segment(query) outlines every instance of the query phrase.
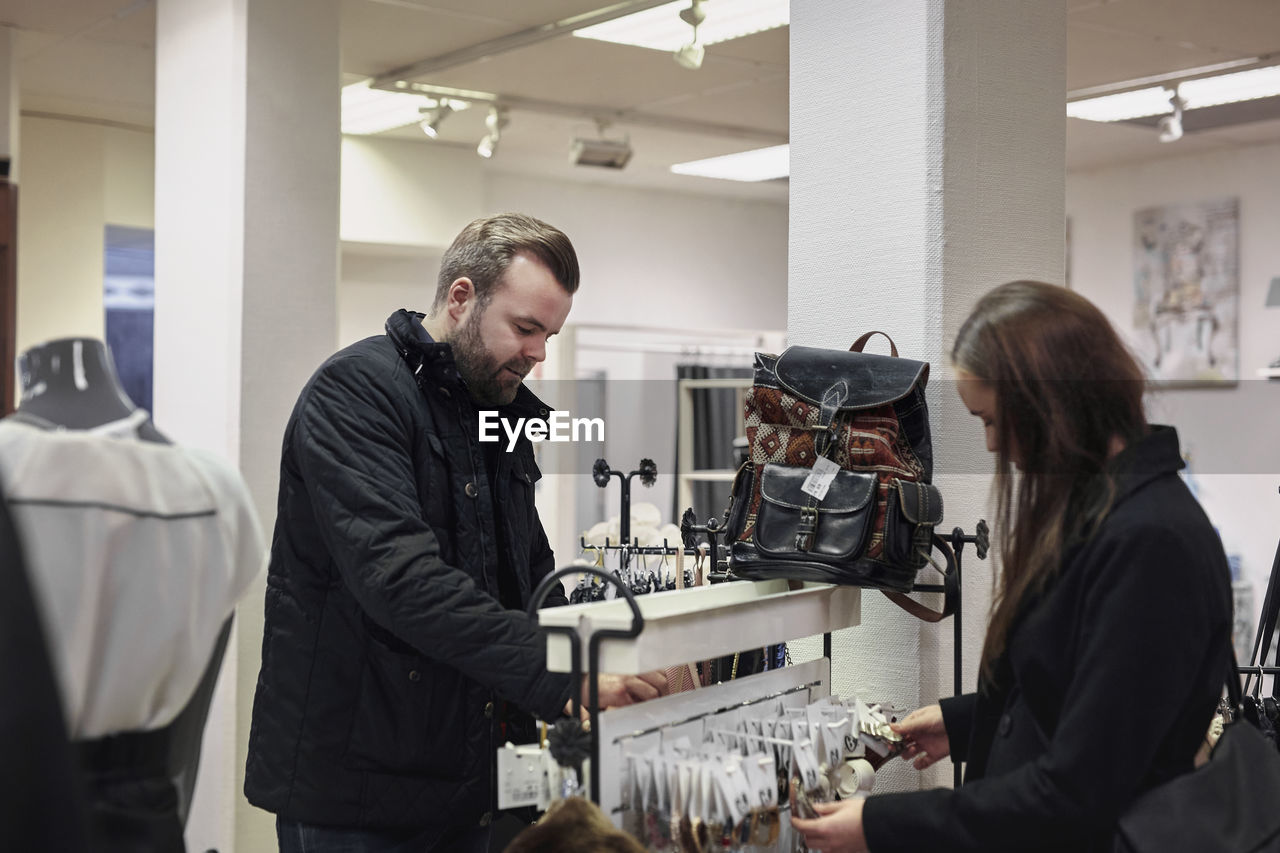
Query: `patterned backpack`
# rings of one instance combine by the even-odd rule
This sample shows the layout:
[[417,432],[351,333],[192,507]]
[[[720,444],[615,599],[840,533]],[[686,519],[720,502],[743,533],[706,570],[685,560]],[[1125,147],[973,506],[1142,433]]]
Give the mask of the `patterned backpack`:
[[744,403],[749,456],[735,480],[726,523],[730,572],[747,579],[783,578],[882,588],[890,598],[920,618],[935,621],[950,612],[955,588],[948,582],[948,605],[938,614],[900,594],[912,590],[918,570],[930,561],[934,527],[942,521],[943,507],[940,491],[932,484],[932,445],[925,394],[929,364],[897,357],[897,348],[889,338],[892,357],[862,353],[872,331],[856,340],[848,352],[795,346],[778,356],[756,353],[754,384]]

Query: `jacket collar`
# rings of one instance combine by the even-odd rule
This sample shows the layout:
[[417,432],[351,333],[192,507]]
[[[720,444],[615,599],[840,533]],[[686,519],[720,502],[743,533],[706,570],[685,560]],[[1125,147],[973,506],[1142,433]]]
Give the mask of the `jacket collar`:
[[1112,475],[1117,488],[1116,503],[1123,500],[1156,478],[1171,473],[1175,473],[1186,466],[1181,456],[1179,440],[1176,429],[1170,426],[1152,425],[1145,437],[1130,444],[1108,464],[1108,470]]
[[[435,341],[422,332],[423,313],[399,309],[388,318],[385,325],[386,334],[417,377],[421,370],[429,370],[435,378],[465,388],[465,383],[458,372],[451,345]],[[497,409],[503,417],[547,419],[551,409],[522,382],[513,401]]]

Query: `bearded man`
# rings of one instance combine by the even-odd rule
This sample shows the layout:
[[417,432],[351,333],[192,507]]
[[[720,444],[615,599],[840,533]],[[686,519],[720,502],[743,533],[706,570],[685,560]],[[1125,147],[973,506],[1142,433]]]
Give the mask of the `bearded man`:
[[[534,504],[534,484],[541,477],[527,436],[508,451],[507,442],[479,442],[479,412],[496,410],[502,419],[548,418],[551,412],[522,384],[568,316],[580,276],[575,250],[563,232],[530,216],[507,213],[471,222],[445,251],[430,315],[397,310],[386,322],[386,333],[343,348],[322,365],[302,391],[285,430],[277,516],[267,580],[263,660],[256,688],[244,790],[251,803],[276,814],[280,851],[486,851],[496,798],[496,748],[530,731],[531,714],[548,721],[565,711],[574,688],[570,676],[546,671],[544,641],[524,610],[536,585],[554,569],[554,559]],[[608,707],[656,697],[666,681],[653,674],[639,677],[600,676],[601,705]],[[557,587],[547,604],[566,603]]]

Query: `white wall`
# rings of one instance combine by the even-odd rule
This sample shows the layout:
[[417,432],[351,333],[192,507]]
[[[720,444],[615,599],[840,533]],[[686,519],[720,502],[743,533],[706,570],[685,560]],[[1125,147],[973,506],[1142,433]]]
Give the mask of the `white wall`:
[[624,324],[716,329],[777,329],[785,324],[787,267],[787,205],[766,201],[719,199],[697,195],[588,184],[573,184],[498,173],[488,177],[485,205],[489,211],[516,210],[541,218],[564,230],[575,243],[582,269],[582,283],[571,317],[574,323]]
[[[496,172],[468,150],[394,140],[345,137],[343,143],[343,189],[341,227],[344,251],[339,318],[343,342],[367,335],[376,301],[395,297],[381,317],[400,307],[428,308],[434,287],[436,259],[464,224],[481,215],[518,210],[543,219],[565,231],[576,245],[583,279],[570,322],[727,329],[774,329],[783,325],[786,308],[787,205],[774,202],[720,199],[699,195],[549,180]],[[415,289],[413,277],[425,274],[421,292]],[[416,262],[404,249],[419,248]]]
[[1280,275],[1280,193],[1280,145],[1268,145],[1168,158],[1143,164],[1070,174],[1067,183],[1067,211],[1072,223],[1072,279],[1074,287],[1099,304],[1121,331],[1130,331],[1133,294],[1133,214],[1140,209],[1164,204],[1239,197],[1240,307],[1239,349],[1241,381],[1235,388],[1169,390],[1154,395],[1149,407],[1150,418],[1178,426],[1184,449],[1190,452],[1202,503],[1221,532],[1228,550],[1242,554],[1246,576],[1255,583],[1255,610],[1259,609],[1280,531],[1280,443],[1276,439],[1280,413],[1280,382],[1256,379],[1255,370],[1280,356],[1280,309],[1263,308],[1270,278]]
[[23,117],[19,128],[22,159],[18,229],[18,308],[16,341],[18,353],[49,339],[71,336],[104,337],[103,291],[104,233],[107,224],[152,228],[153,186],[153,137],[149,134],[83,122]]
[[440,260],[440,251],[433,249],[414,251],[397,251],[346,243],[342,249],[337,300],[338,338],[337,346],[341,347],[370,336],[381,334],[388,316],[394,311],[401,308],[426,312],[430,307]]

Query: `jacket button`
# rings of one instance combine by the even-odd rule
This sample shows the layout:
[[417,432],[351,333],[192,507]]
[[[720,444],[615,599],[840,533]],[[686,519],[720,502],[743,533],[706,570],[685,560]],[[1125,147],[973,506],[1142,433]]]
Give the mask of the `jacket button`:
[[474,482],[468,482],[465,486],[464,490],[466,495],[470,498],[477,498],[478,490]]
[[486,703],[484,707],[484,716],[487,718],[492,718],[494,715],[494,703],[491,701]]
[[417,670],[409,670],[408,677],[411,682],[419,682],[421,679],[421,673]]
[[1012,716],[1006,712],[1000,719],[998,730],[1000,735],[1007,737],[1011,731],[1013,723]]
[[491,823],[492,819],[492,812],[486,812],[480,817],[479,822],[480,827],[486,827]]
[[442,395],[446,398],[449,398],[451,395],[447,388],[443,387],[440,387],[439,390]]

